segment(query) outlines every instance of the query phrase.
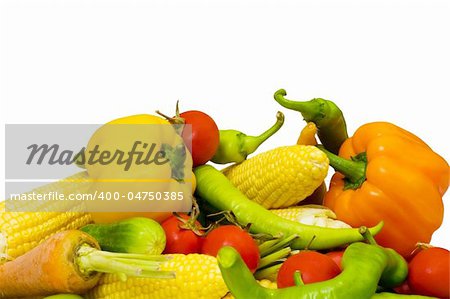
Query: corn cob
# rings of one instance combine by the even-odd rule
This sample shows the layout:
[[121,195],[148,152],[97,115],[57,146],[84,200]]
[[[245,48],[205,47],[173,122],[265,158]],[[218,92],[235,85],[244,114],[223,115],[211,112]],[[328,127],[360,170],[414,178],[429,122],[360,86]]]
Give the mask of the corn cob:
[[108,274],[103,275],[96,287],[87,294],[87,299],[120,299],[124,298],[143,299],[166,298],[177,299],[175,298],[192,299],[219,299],[225,296],[228,290],[223,280],[215,257],[199,254],[190,254],[186,255],[178,254],[173,254],[171,260],[162,264],[161,271],[175,271],[176,279],[160,279],[138,278],[129,277],[126,281],[121,280],[118,275]]
[[234,185],[250,199],[258,203],[266,208],[279,208],[288,207],[296,204],[313,193],[326,177],[329,165],[329,160],[323,152],[314,146],[298,145],[281,147],[259,154],[239,164],[233,165],[223,170],[223,172]]
[[337,220],[336,214],[331,210],[323,206],[317,205],[305,205],[303,206],[299,206],[291,207],[283,209],[270,209],[273,213],[283,218],[309,225],[333,228],[350,228],[351,226],[341,221]]
[[[29,202],[30,205],[41,205],[44,210],[37,212],[6,212],[6,204],[3,200],[0,204],[0,264],[9,259],[13,259],[27,252],[54,234],[63,230],[76,229],[92,222],[91,214],[82,212],[81,206],[69,206],[68,212],[46,212],[42,202],[38,201]],[[73,182],[54,182],[30,191],[41,194],[45,194],[49,192],[57,192],[65,195],[87,191],[88,185],[85,181],[88,178],[86,172],[81,172],[65,179],[66,180],[73,180]],[[55,204],[66,204],[64,203],[52,203]]]

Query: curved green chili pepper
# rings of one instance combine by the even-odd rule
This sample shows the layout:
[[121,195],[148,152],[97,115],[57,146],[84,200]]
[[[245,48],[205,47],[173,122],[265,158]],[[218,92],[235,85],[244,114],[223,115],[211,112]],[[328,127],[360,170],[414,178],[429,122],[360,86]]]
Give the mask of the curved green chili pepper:
[[[355,242],[365,240],[358,229],[344,228],[328,228],[306,225],[285,219],[276,215],[255,202],[251,201],[228,180],[225,175],[210,165],[202,165],[194,169],[194,173],[197,181],[196,195],[217,209],[223,211],[232,211],[238,222],[243,225],[247,225],[251,222],[250,231],[256,233],[263,233],[275,236],[281,233],[285,237],[293,235],[297,235],[300,237],[292,242],[291,247],[295,249],[303,249],[307,246],[311,249],[328,249]],[[374,235],[380,231],[383,225],[381,221],[377,226],[369,229],[370,233]]]
[[398,294],[394,293],[382,292],[383,293],[378,293],[373,295],[371,298],[372,299],[428,299],[439,299],[436,297],[432,297],[417,295],[410,295]]
[[294,101],[286,99],[285,97],[287,93],[283,88],[274,93],[274,99],[281,105],[286,108],[297,111],[301,113],[305,121],[315,123],[318,129],[318,136],[322,144],[330,151],[337,154],[341,145],[348,137],[346,123],[342,112],[334,102],[320,98],[316,98],[309,101]]
[[277,119],[275,124],[270,128],[258,136],[249,136],[237,130],[220,130],[220,142],[217,150],[211,161],[215,163],[222,164],[233,162],[239,163],[245,160],[249,154],[253,153],[262,143],[278,131],[282,126],[284,122],[284,114],[279,111],[276,116]]
[[394,250],[390,248],[386,248],[379,246],[373,236],[367,228],[363,226],[359,228],[359,231],[363,236],[368,243],[374,246],[378,246],[384,250],[387,257],[387,264],[385,269],[380,279],[380,285],[386,288],[392,288],[398,286],[403,283],[406,278],[408,274],[408,264],[406,260],[399,254]]
[[388,257],[385,250],[381,247],[358,242],[350,245],[345,251],[342,261],[343,271],[339,275],[332,279],[326,281],[291,287],[280,289],[268,289],[261,286],[257,283],[252,274],[245,264],[237,251],[231,247],[223,247],[219,252],[217,258],[222,275],[227,286],[236,299],[252,298],[265,299],[273,298],[280,299],[294,298],[299,299],[326,298],[348,298],[369,299],[376,293],[378,282],[386,269],[388,262]]

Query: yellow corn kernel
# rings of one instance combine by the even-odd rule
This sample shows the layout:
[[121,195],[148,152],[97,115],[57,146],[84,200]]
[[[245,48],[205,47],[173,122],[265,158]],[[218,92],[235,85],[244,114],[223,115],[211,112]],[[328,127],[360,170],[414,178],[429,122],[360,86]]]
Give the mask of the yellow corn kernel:
[[118,275],[110,274],[103,275],[96,287],[87,294],[87,299],[120,299],[124,298],[143,299],[161,299],[165,298],[178,299],[219,299],[224,297],[228,291],[222,276],[215,257],[199,254],[172,254],[172,259],[166,262],[161,265],[161,270],[166,271],[174,271],[176,276],[174,279],[163,279],[139,278],[129,277],[126,281],[122,281]]
[[298,206],[282,209],[271,209],[270,211],[279,216],[283,218],[304,224],[309,225],[325,227],[332,228],[350,228],[351,226],[343,222],[336,219],[337,218],[335,213],[327,207],[318,205],[306,205],[302,206]]
[[329,161],[326,155],[320,150],[314,146],[304,145],[294,145],[281,147],[259,154],[241,163],[228,167],[222,171],[234,185],[250,199],[258,203],[266,208],[279,208],[288,207],[296,204],[313,193],[316,188],[320,186],[327,174],[329,166]]
[[[29,205],[36,205],[35,211],[37,206],[41,205],[43,212],[6,212],[6,205],[3,200],[0,204],[0,263],[9,259],[13,259],[27,252],[38,245],[49,237],[56,233],[64,230],[77,229],[93,221],[91,215],[82,211],[81,206],[71,206],[67,212],[45,212],[46,205],[57,204],[66,204],[64,203],[49,203],[42,201],[30,201]],[[37,188],[32,191],[38,194],[45,194],[49,192],[56,192],[66,194],[82,192],[89,185],[82,181],[87,179],[87,175],[84,171],[66,179],[74,180],[70,183],[56,182]],[[8,208],[10,204],[15,204],[9,201]]]

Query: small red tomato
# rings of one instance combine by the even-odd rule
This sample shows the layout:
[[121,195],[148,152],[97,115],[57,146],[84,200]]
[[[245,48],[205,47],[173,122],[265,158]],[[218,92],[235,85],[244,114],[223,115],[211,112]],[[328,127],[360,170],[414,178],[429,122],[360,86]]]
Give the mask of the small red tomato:
[[192,229],[200,230],[201,226],[197,220],[194,225],[189,222],[190,218],[187,214],[183,214],[179,216],[181,216],[183,220],[187,221],[189,224],[187,224],[175,216],[172,216],[166,220],[161,224],[165,232],[166,236],[166,246],[163,253],[169,254],[172,253],[179,253],[184,254],[195,253],[199,253],[201,249],[202,243],[202,237],[198,236]]
[[299,271],[303,282],[306,284],[323,281],[331,279],[339,274],[340,270],[338,266],[330,256],[313,251],[305,250],[288,258],[282,265],[279,270],[277,278],[277,284],[279,288],[283,288],[293,286],[295,286],[294,277],[294,272]]
[[256,270],[260,259],[259,250],[256,242],[250,235],[249,233],[237,226],[233,225],[224,225],[213,230],[208,234],[204,240],[201,253],[213,256],[215,257],[222,246],[230,246],[237,250],[252,273]]
[[332,251],[325,254],[328,256],[337,264],[341,271],[342,271],[342,264],[341,264],[344,251]]
[[182,136],[192,155],[193,163],[193,167],[205,164],[207,162],[213,157],[217,150],[219,145],[219,130],[213,119],[208,115],[200,111],[193,110],[181,113],[178,115],[184,119],[185,124],[191,125],[191,131],[187,130],[184,130]]
[[412,259],[409,264],[408,283],[414,294],[444,298],[450,298],[450,279],[449,275],[450,267],[450,252],[444,248],[433,247],[432,248],[424,249],[418,252]]

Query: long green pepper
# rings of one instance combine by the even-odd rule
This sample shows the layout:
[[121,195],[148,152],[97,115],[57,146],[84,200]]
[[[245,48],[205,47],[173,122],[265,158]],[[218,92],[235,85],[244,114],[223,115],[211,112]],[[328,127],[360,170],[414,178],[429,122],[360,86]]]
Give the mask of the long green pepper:
[[[377,287],[381,277],[386,273],[397,273],[391,269],[402,265],[397,265],[389,262],[391,253],[387,253],[385,249],[379,246],[359,242],[349,245],[344,254],[342,261],[343,271],[339,275],[332,279],[321,282],[279,289],[268,289],[263,287],[258,284],[238,253],[233,247],[223,247],[219,252],[217,258],[222,275],[227,286],[236,299],[247,299],[251,298],[266,299],[276,298],[277,299],[311,299],[340,298],[345,299],[349,298],[370,299],[376,293]],[[405,273],[404,277],[385,278],[388,280],[403,280],[407,277]]]
[[[226,176],[218,170],[209,165],[203,165],[193,169],[197,182],[196,194],[200,200],[204,200],[215,208],[221,211],[231,211],[241,225],[246,225],[251,224],[250,231],[254,233],[262,233],[277,236],[282,233],[283,237],[294,235],[300,236],[290,244],[293,249],[303,249],[308,246],[311,249],[319,250],[332,248],[347,244],[364,240],[358,229],[344,228],[327,228],[302,224],[298,222],[285,219],[276,215],[255,202],[250,200],[230,182]],[[368,229],[372,235],[377,234],[381,229],[383,225],[381,221],[377,226]]]

